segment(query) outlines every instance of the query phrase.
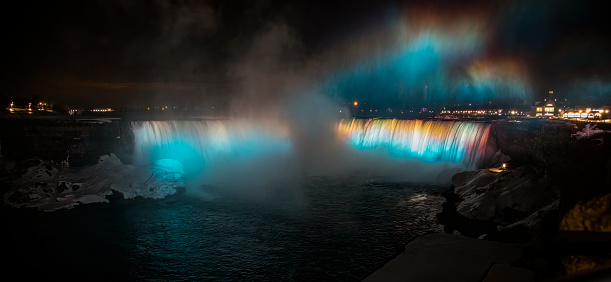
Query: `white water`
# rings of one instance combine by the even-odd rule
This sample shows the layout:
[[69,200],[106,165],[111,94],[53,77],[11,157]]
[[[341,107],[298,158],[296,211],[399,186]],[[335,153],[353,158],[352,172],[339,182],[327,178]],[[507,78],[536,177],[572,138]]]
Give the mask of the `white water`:
[[258,188],[298,183],[303,175],[329,175],[357,173],[375,176],[383,176],[402,181],[448,183],[450,175],[461,170],[475,169],[484,157],[490,124],[462,122],[380,119],[376,120],[360,120],[356,119],[339,122],[313,133],[311,129],[303,131],[287,122],[238,120],[156,121],[145,121],[132,123],[135,140],[135,163],[147,164],[160,159],[174,159],[183,164],[187,177],[191,184],[221,187],[225,189],[241,189],[245,186]]

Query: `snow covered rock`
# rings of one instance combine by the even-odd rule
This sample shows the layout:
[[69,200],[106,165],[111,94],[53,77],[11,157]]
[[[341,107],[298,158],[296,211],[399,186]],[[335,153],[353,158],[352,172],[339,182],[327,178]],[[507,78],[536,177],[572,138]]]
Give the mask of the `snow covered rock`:
[[465,217],[473,219],[493,221],[503,224],[510,224],[524,218],[553,201],[558,195],[548,178],[529,165],[503,170],[483,169],[458,173],[453,178],[456,194],[463,199],[457,206],[457,212]]
[[61,166],[41,160],[40,164],[30,167],[21,178],[11,183],[14,189],[4,195],[4,202],[15,207],[34,207],[44,211],[52,211],[60,209],[69,209],[76,205],[94,203],[105,203],[109,200],[105,197],[113,194],[113,190],[121,193],[126,200],[138,197],[157,199],[172,195],[185,186],[184,179],[184,171],[181,164],[174,160],[161,160],[150,166],[125,165],[113,154],[100,156],[97,164],[79,169],[68,168],[60,172]]

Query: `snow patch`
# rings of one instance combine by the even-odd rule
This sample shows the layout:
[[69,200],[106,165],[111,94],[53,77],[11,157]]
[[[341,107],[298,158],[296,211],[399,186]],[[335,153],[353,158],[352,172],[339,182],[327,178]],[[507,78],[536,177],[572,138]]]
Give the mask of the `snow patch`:
[[56,164],[41,160],[39,165],[30,167],[23,176],[12,183],[13,190],[5,194],[4,199],[5,203],[15,207],[32,207],[45,211],[52,211],[60,209],[69,209],[76,205],[94,203],[108,203],[106,196],[113,194],[112,189],[120,192],[126,200],[138,197],[157,199],[172,195],[185,186],[183,166],[178,161],[169,159],[160,160],[149,166],[124,165],[114,154],[100,156],[97,164],[83,168],[64,168]]

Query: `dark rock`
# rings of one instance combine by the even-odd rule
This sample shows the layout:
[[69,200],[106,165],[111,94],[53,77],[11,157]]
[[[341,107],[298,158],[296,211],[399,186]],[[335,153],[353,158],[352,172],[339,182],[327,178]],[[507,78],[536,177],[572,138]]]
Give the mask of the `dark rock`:
[[497,224],[493,222],[473,219],[471,219],[459,214],[456,209],[456,204],[463,200],[458,196],[452,192],[442,193],[446,200],[442,205],[442,211],[436,215],[440,224],[444,225],[444,232],[450,234],[454,231],[457,231],[466,236],[471,237],[479,237],[480,235],[498,232],[497,231]]
[[30,199],[27,195],[26,195],[22,193],[19,191],[15,191],[8,197],[8,201],[15,203],[25,203],[31,200]]
[[[0,119],[0,139],[2,140],[3,154],[6,159],[22,160],[28,159],[25,164],[28,167],[39,165],[40,161],[32,158],[37,157],[47,160],[53,160],[58,164],[70,155],[70,166],[78,167],[96,163],[99,156],[113,152],[122,156],[130,154],[133,150],[131,142],[133,138],[129,128],[129,121],[116,120],[112,122],[98,123],[85,123],[71,117],[59,117],[55,119],[22,118],[18,119],[10,118]],[[117,140],[116,136],[124,136]]]
[[37,166],[41,164],[41,161],[37,159],[27,159],[29,160],[25,160],[23,164],[24,167],[32,167]]
[[462,172],[454,176],[454,191],[462,200],[457,206],[458,213],[470,219],[485,220],[490,220],[502,225],[510,224],[531,214],[546,205],[558,196],[549,178],[541,174],[529,164],[502,171],[489,169],[483,169],[472,172]]
[[507,222],[516,222],[527,217],[529,214],[523,211],[518,210],[508,206],[505,206],[504,210],[502,211],[503,215],[503,220]]
[[57,192],[60,193],[65,192],[63,191],[68,190],[68,188],[65,181],[61,181],[58,185],[57,188]]
[[552,164],[558,161],[562,161],[569,145],[571,135],[577,131],[577,127],[572,123],[565,121],[548,121],[537,119],[532,119],[519,122],[511,122],[507,120],[498,120],[492,122],[492,130],[498,147],[504,154],[510,156],[513,162],[517,165],[530,163],[544,166]]

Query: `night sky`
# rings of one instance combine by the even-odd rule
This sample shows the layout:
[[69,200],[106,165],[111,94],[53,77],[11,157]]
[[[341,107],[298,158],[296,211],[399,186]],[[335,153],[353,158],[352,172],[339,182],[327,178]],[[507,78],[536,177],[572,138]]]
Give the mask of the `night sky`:
[[[101,0],[97,1],[47,1],[40,3],[17,1],[2,8],[2,30],[4,54],[0,90],[2,102],[22,98],[40,99],[73,107],[109,106],[128,107],[163,105],[178,106],[207,106],[264,105],[298,93],[315,93],[348,101],[354,100],[365,101],[378,107],[409,103],[413,101],[442,103],[502,100],[531,103],[553,90],[558,98],[568,99],[574,103],[611,103],[611,21],[603,1],[459,1],[285,1],[133,1]],[[422,99],[425,86],[428,98]]]

